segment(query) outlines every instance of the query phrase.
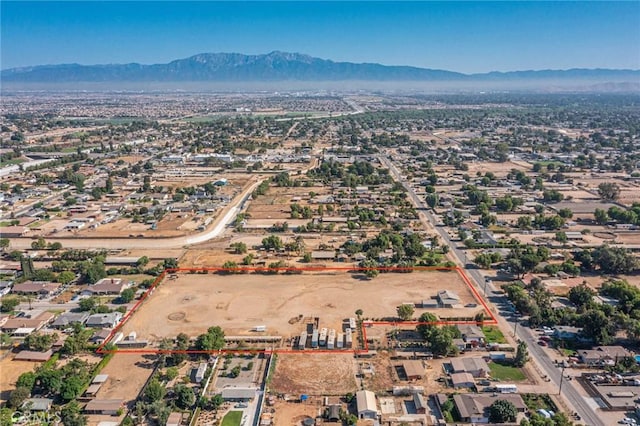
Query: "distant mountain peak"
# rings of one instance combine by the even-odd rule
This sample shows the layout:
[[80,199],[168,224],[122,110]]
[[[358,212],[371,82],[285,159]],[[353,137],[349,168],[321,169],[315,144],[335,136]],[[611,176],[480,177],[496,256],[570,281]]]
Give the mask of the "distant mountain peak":
[[2,82],[27,82],[50,83],[77,82],[209,82],[274,81],[347,81],[351,80],[376,81],[498,81],[557,79],[587,79],[601,81],[640,83],[640,71],[634,70],[579,69],[534,71],[494,72],[468,75],[451,71],[404,66],[388,66],[372,63],[336,62],[303,54],[275,50],[266,54],[248,55],[237,53],[201,53],[182,59],[178,59],[165,64],[143,65],[136,63],[125,64],[91,65],[68,64],[24,67],[2,70],[1,77]]

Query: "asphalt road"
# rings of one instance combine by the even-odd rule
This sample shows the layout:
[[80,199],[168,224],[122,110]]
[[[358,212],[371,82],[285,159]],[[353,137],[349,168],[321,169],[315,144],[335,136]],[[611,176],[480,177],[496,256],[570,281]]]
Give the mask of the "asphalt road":
[[[450,252],[458,264],[464,266],[467,274],[479,292],[482,292],[485,278],[478,269],[474,269],[475,265],[468,265],[466,255],[463,250],[457,248],[457,244],[451,238],[444,228],[436,226],[437,220],[426,204],[416,193],[413,187],[403,178],[399,169],[386,156],[379,156],[380,161],[388,168],[395,179],[403,184],[415,206],[421,210],[419,213],[423,222],[426,218],[450,248]],[[497,320],[508,327],[503,329],[516,330],[516,336],[527,343],[530,355],[557,387],[560,385],[562,370],[557,367],[542,347],[537,344],[537,337],[530,329],[523,327],[515,327],[516,317],[510,320],[499,314]],[[562,384],[562,394],[580,416],[583,423],[589,426],[605,426],[596,413],[592,408],[573,386],[573,381],[564,380]],[[510,306],[509,302],[505,296],[496,292],[492,285],[487,285],[485,297],[489,303],[499,308],[501,312],[506,312]]]

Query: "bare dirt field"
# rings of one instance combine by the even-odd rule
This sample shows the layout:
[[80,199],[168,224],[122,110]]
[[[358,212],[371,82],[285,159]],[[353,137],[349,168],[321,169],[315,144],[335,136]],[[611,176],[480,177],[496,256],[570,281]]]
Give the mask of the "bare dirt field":
[[297,396],[301,394],[318,395],[343,395],[347,393],[356,391],[355,367],[353,354],[334,355],[324,354],[309,356],[303,356],[280,354],[276,362],[275,372],[270,386],[271,390],[277,393],[291,394]]
[[[340,329],[345,318],[353,317],[356,309],[364,309],[364,318],[379,319],[396,317],[396,307],[404,303],[417,303],[435,296],[438,291],[446,289],[458,294],[462,306],[469,304],[474,306],[433,310],[439,317],[472,316],[481,310],[469,289],[456,272],[426,271],[409,274],[387,273],[370,280],[341,271],[333,271],[324,273],[308,273],[297,275],[262,275],[248,274],[230,275],[181,273],[176,279],[167,279],[158,286],[121,330],[126,334],[135,331],[139,337],[154,341],[166,337],[173,337],[182,332],[195,336],[204,332],[209,326],[220,325],[227,335],[251,335],[252,328],[258,325],[266,325],[268,335],[280,335],[286,338],[298,334],[302,331],[306,321],[291,321],[301,315],[305,318],[320,317],[320,327]],[[423,310],[416,309],[414,316],[419,317]]]
[[152,355],[126,354],[115,354],[106,367],[102,369],[101,373],[110,375],[97,394],[97,398],[104,399],[123,399],[128,403],[135,399],[146,381],[153,371],[153,367],[156,357]]
[[306,403],[288,402],[280,400],[275,403],[274,407],[275,413],[273,418],[275,426],[295,426],[302,425],[303,420],[310,417],[315,418],[320,413],[320,408],[318,405],[311,403]]
[[0,402],[6,402],[12,390],[15,389],[15,384],[20,375],[26,372],[33,371],[35,367],[40,365],[43,363],[22,361],[13,361],[12,356],[9,356],[0,361]]
[[478,172],[481,172],[483,174],[487,172],[493,172],[497,177],[502,177],[507,175],[511,169],[521,170],[525,171],[530,170],[531,166],[524,162],[516,162],[510,161],[505,163],[483,162],[468,162],[469,169],[468,171],[469,175],[474,175]]
[[446,388],[437,380],[442,374],[442,364],[444,360],[433,360],[425,361],[425,374],[422,379],[413,381],[401,380],[395,368],[403,363],[399,360],[392,360],[388,351],[379,351],[377,355],[370,359],[363,359],[359,360],[365,370],[370,367],[374,374],[365,374],[364,384],[366,389],[371,390],[377,393],[383,393],[392,390],[393,386],[423,386],[425,389],[425,394],[437,393],[442,391]]

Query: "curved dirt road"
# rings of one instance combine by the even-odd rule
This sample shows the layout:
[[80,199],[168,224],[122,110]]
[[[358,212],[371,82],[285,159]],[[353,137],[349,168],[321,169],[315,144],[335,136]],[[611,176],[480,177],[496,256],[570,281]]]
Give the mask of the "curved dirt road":
[[[135,238],[126,237],[118,238],[65,238],[45,237],[48,242],[60,242],[64,248],[79,249],[154,249],[181,248],[185,246],[204,242],[220,236],[228,225],[233,222],[236,216],[241,210],[255,188],[264,180],[256,177],[253,182],[234,198],[231,204],[225,207],[214,221],[213,226],[201,233],[176,237],[157,237]],[[10,243],[11,249],[29,249],[34,240],[30,238],[11,238]]]

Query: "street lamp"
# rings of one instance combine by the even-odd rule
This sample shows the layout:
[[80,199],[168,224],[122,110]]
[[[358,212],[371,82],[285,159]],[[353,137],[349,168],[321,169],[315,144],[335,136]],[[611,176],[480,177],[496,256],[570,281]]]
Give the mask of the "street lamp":
[[514,325],[513,336],[516,337],[516,333],[518,322],[518,318],[515,312],[514,313]]

